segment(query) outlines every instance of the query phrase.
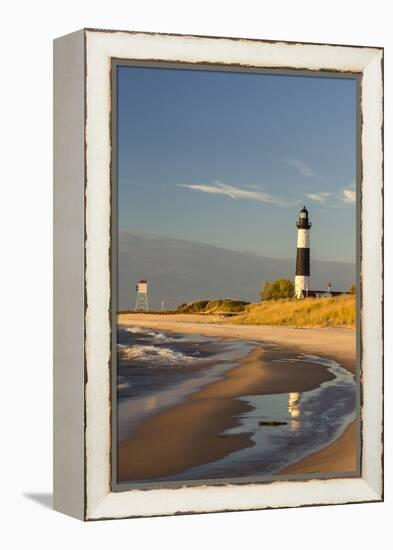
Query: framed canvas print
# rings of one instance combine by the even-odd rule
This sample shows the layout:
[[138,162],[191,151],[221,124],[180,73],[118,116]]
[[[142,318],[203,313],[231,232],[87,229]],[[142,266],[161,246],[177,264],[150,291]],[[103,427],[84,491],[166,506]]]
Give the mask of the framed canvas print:
[[84,29],[54,41],[55,326],[54,337],[54,501],[56,510],[86,520],[382,501],[383,494],[383,52],[380,48]]

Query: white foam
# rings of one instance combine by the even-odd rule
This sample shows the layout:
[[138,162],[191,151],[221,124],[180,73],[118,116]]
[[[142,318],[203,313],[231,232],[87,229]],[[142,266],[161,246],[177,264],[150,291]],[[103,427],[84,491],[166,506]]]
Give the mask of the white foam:
[[128,332],[135,334],[148,334],[146,335],[153,334],[148,329],[141,327],[136,326],[134,327],[127,327],[124,329],[127,333]]
[[142,346],[144,345],[135,345],[129,346],[122,344],[118,344],[118,350],[120,353],[122,359],[130,359],[145,363],[149,363],[155,366],[160,365],[165,365],[186,364],[200,360],[199,358],[185,355],[184,353],[167,348],[150,345]]
[[142,327],[134,326],[136,327],[129,327],[125,328],[125,331],[134,334],[139,334],[149,336],[160,339],[164,339],[166,338],[165,334],[159,332],[155,332],[150,329],[149,329]]
[[186,337],[188,338],[180,337],[172,337],[164,333],[160,332],[156,332],[146,328],[135,326],[137,327],[126,327],[124,330],[127,332],[134,334],[139,334],[142,336],[146,336],[151,337],[157,340],[168,343],[176,342],[188,342],[192,338]]

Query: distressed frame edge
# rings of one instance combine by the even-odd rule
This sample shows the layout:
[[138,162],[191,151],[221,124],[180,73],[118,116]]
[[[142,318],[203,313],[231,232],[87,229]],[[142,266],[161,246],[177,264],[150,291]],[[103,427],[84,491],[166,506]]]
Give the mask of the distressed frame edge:
[[[114,515],[113,511],[116,505],[111,498],[115,493],[109,493],[94,510],[86,514],[85,521],[148,518],[213,513],[245,512],[250,511],[275,510],[298,508],[307,508],[319,506],[342,506],[367,503],[372,504],[383,502],[383,496],[377,492],[362,478],[353,479],[347,478],[328,480],[289,481],[285,482],[273,481],[265,485],[285,483],[288,487],[280,487],[285,491],[295,484],[302,484],[302,502],[289,501],[285,504],[276,502],[238,505],[238,507],[225,506],[219,495],[214,495],[215,503],[207,503],[207,499],[211,497],[214,490],[228,490],[239,487],[229,484],[225,487],[199,486],[183,488],[150,490],[154,493],[153,498],[159,494],[168,500],[177,491],[176,497],[179,501],[186,500],[190,502],[189,507],[183,505],[181,510],[178,506],[172,504],[173,508],[166,511],[154,510],[143,512],[139,512],[139,503],[135,504],[134,508],[128,512],[118,512]],[[325,494],[318,499],[305,494],[305,484],[329,483],[336,480],[341,485],[335,489],[337,496],[327,498]],[[352,493],[352,497],[342,496],[338,497],[338,490],[343,488],[341,484],[347,482],[354,482],[349,489]],[[249,483],[243,486],[248,491],[259,488],[260,484]],[[198,489],[199,494],[195,499],[195,493]],[[133,493],[142,492],[133,489]],[[318,488],[324,490],[323,484]],[[211,492],[207,498],[206,491]],[[192,496],[188,493],[192,491]]]
[[[362,155],[367,150],[367,155],[362,158],[362,206],[361,229],[363,248],[367,253],[367,261],[361,260],[362,288],[361,294],[362,304],[362,360],[371,365],[370,350],[364,347],[364,343],[371,340],[369,332],[374,332],[373,336],[377,343],[377,369],[371,374],[379,381],[373,389],[370,384],[370,368],[361,368],[362,380],[361,384],[363,400],[361,409],[362,417],[362,437],[365,442],[364,433],[375,433],[375,446],[371,447],[370,440],[366,445],[362,445],[362,454],[375,460],[375,467],[370,467],[369,461],[362,458],[362,477],[367,480],[370,486],[379,496],[381,502],[384,498],[384,71],[384,50],[379,50],[363,71],[361,96],[362,104],[362,130],[361,134],[362,146]],[[365,313],[372,319],[375,314],[376,322],[365,321]],[[378,224],[368,219],[376,212]],[[371,282],[374,266],[376,266],[375,281]],[[375,211],[369,214],[374,201]],[[377,407],[372,398],[377,399]],[[375,235],[370,229],[377,230]],[[378,101],[372,101],[373,96]],[[370,407],[374,414],[370,414]]]
[[[167,514],[137,514],[136,516],[130,515],[125,516],[121,515],[113,516],[114,515],[107,516],[105,511],[106,507],[105,504],[105,500],[107,501],[110,496],[114,494],[109,491],[107,494],[98,505],[92,509],[86,511],[86,519],[102,519],[110,517],[141,517],[151,515],[166,515],[176,513],[202,513],[206,510],[191,510],[174,512],[170,512]],[[383,482],[382,477],[383,475],[381,467],[381,471],[379,472],[382,484],[378,482],[375,486],[373,482],[371,486],[365,479],[360,478],[355,482],[359,482],[363,487],[370,489],[368,498],[366,502],[380,501],[383,497]],[[374,60],[379,57],[381,58],[381,62],[383,63],[383,50],[380,48],[374,48],[364,47],[370,50],[374,50]],[[262,505],[255,508],[247,508],[250,509],[258,509],[269,508],[273,507],[276,508],[287,507],[285,506],[276,506]],[[311,505],[326,504],[326,502],[323,501],[319,502],[314,502],[311,504],[300,504],[300,506]],[[221,508],[216,510],[209,510],[209,512],[218,511],[225,511]],[[378,269],[382,274],[382,265],[378,265]],[[381,150],[383,156],[383,144],[381,139]],[[381,182],[381,188],[383,191],[383,176]],[[368,65],[363,68],[363,76]],[[363,500],[356,500],[356,499],[352,502],[363,502]],[[338,504],[341,502],[331,502],[328,504]],[[137,490],[127,491],[128,492],[137,493]],[[234,508],[233,510],[241,510],[238,508]],[[381,300],[383,300],[383,293],[381,296]],[[163,491],[163,489],[159,489],[156,491]],[[195,488],[192,488],[191,491],[195,491]],[[301,43],[296,43],[296,44],[301,46]],[[344,46],[344,48],[349,48],[351,47]],[[248,488],[253,485],[247,485]],[[138,34],[146,34],[144,33],[135,33]],[[263,40],[256,42],[264,42]],[[319,48],[318,44],[315,48]],[[226,488],[225,489],[230,488],[230,485]],[[308,483],[306,482],[298,482],[301,483]],[[382,98],[383,96],[383,89],[382,91]],[[295,506],[291,504],[290,507]],[[230,37],[228,40],[232,40]],[[292,67],[295,69],[298,67]],[[381,116],[383,114],[381,111]],[[371,65],[371,62],[368,64]],[[382,345],[382,339],[381,342]]]
[[170,33],[157,31],[131,30],[127,29],[112,29],[89,27],[82,29],[86,32],[95,33],[120,33],[134,35],[138,34],[154,36],[154,35],[171,37],[190,38],[197,38],[217,40],[245,41],[272,44],[277,44],[317,46],[339,47],[363,49],[366,48],[383,51],[385,47],[376,45],[370,46],[325,42],[314,42],[279,39],[267,39],[247,37],[231,36],[207,35],[174,33]]

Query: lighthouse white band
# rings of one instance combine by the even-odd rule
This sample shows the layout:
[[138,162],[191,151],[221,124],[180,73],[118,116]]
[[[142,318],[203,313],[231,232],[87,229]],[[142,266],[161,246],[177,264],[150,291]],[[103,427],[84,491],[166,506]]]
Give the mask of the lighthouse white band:
[[310,231],[307,229],[298,229],[297,244],[297,248],[310,248]]
[[308,292],[309,288],[309,281],[310,277],[301,275],[296,275],[295,280],[295,297],[298,298],[303,298],[302,294],[303,290]]

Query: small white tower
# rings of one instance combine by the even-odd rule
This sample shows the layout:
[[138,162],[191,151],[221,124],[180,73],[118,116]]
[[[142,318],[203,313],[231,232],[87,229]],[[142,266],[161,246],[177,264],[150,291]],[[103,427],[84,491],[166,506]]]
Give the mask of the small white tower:
[[307,294],[309,289],[310,271],[310,233],[311,223],[308,217],[308,212],[305,206],[300,212],[297,224],[298,229],[297,244],[296,271],[295,284],[295,295],[298,299],[308,295]]
[[147,312],[148,310],[148,288],[147,279],[143,279],[137,282],[136,288],[137,296],[136,300],[135,311],[143,311]]

